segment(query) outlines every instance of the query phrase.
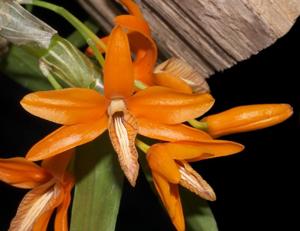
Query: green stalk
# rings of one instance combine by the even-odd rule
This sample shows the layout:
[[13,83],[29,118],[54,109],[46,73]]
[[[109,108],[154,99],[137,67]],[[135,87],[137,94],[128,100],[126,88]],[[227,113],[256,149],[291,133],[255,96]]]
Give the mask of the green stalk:
[[100,52],[99,51],[96,45],[99,44],[103,50],[106,50],[106,47],[104,43],[86,26],[72,14],[64,8],[51,3],[46,2],[37,0],[33,0],[30,4],[44,8],[48,9],[58,14],[64,18],[70,23],[79,31],[93,51],[100,65],[103,66],[104,64],[104,59]]

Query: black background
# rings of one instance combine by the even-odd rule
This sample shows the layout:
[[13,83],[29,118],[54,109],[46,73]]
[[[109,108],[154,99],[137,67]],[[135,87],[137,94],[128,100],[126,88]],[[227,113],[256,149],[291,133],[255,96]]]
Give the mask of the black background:
[[[253,132],[228,136],[223,138],[239,142],[245,145],[246,149],[242,153],[228,157],[199,162],[193,165],[214,188],[218,197],[217,201],[210,204],[217,221],[220,231],[275,230],[300,230],[298,219],[298,201],[299,192],[297,188],[299,172],[298,162],[299,148],[299,116],[300,96],[298,80],[300,73],[300,22],[299,19],[289,33],[279,40],[275,44],[256,55],[221,73],[217,73],[208,80],[216,103],[210,113],[219,112],[234,106],[261,103],[290,103],[294,108],[294,115],[287,121],[271,128]],[[55,125],[34,117],[23,111],[18,102],[28,91],[7,78],[0,75],[0,157],[9,157],[26,153],[30,146],[55,128]],[[121,231],[133,230],[156,231],[164,231],[173,230],[171,223],[141,174],[136,188],[132,188],[126,183],[116,230]],[[0,230],[6,230],[25,191],[0,183]],[[46,21],[51,23],[62,35],[67,35],[73,29],[60,18],[43,10],[33,11]],[[57,1],[73,12],[83,20],[86,16],[76,4],[65,1]]]

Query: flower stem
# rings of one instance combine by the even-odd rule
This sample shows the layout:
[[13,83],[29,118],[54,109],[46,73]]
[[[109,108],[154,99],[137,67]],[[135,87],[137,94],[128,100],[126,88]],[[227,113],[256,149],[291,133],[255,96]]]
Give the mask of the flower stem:
[[55,90],[63,89],[63,87],[59,84],[55,78],[50,72],[46,64],[42,62],[40,62],[39,65],[41,72],[42,70],[43,75],[47,77],[48,80],[52,86]]
[[146,154],[148,151],[150,147],[150,146],[138,139],[137,138],[135,143],[138,148]]
[[88,45],[90,46],[94,53],[100,65],[103,66],[104,64],[104,59],[97,47],[98,44],[103,50],[106,50],[106,47],[104,43],[86,26],[72,14],[68,11],[62,7],[58,6],[54,4],[38,0],[32,0],[32,2],[27,4],[30,4],[44,8],[48,9],[58,14],[63,17],[76,28],[85,39]]
[[197,119],[194,119],[186,121],[192,126],[195,128],[205,131],[209,130],[208,129],[208,124],[206,122],[202,122],[195,120]]

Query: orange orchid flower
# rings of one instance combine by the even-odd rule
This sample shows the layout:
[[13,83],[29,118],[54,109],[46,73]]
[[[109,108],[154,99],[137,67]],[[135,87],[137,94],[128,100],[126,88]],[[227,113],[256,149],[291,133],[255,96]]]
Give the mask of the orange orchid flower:
[[190,162],[211,158],[229,155],[237,153],[243,150],[243,145],[228,141],[214,140],[208,140],[210,141],[196,142],[184,142],[162,143],[151,146],[147,152],[147,159],[152,173],[154,184],[167,211],[177,231],[185,231],[185,226],[184,219],[178,187],[180,185],[188,189],[204,199],[212,201],[216,199],[215,193],[208,183],[187,163]]
[[[133,0],[121,0],[120,3],[128,9],[130,15],[122,15],[115,17],[114,21],[116,25],[120,26],[126,30],[128,35],[131,50],[135,55],[135,59],[133,63],[134,77],[135,79],[140,81],[149,86],[156,85],[167,87],[185,93],[193,93],[191,92],[201,93],[208,92],[209,88],[204,78],[197,73],[194,69],[182,60],[176,58],[172,58],[159,65],[154,69],[157,59],[157,48],[156,44],[151,36],[150,28],[146,20],[145,20],[139,7]],[[93,55],[92,49],[88,48],[86,53],[89,55]],[[109,37],[106,37],[101,40],[106,44],[108,43]],[[104,52],[99,44],[98,49],[103,52]]]
[[293,114],[293,109],[290,105],[286,104],[259,104],[257,105],[251,105],[235,107],[220,113],[212,115],[206,117],[201,120],[208,124],[208,128],[207,132],[214,137],[219,137],[225,135],[241,132],[245,132],[265,128],[282,122],[288,118]]
[[180,137],[186,140],[212,139],[205,133],[198,130],[179,124],[186,121],[200,116],[210,109],[214,102],[212,96],[208,94],[185,94],[167,88],[154,86],[138,92],[134,95],[134,79],[133,68],[127,35],[118,25],[111,33],[107,49],[104,71],[104,96],[91,89],[71,88],[67,89],[32,93],[24,97],[20,104],[33,115],[64,125],[46,137],[31,148],[26,157],[31,160],[41,160],[58,154],[62,152],[93,140],[108,129],[113,146],[118,155],[121,167],[131,184],[135,185],[139,169],[138,156],[135,146],[135,138],[137,133],[152,138],[172,141]]
[[73,152],[72,150],[60,155],[43,161],[41,167],[21,157],[6,159],[0,159],[0,180],[13,186],[21,188],[27,188],[31,189],[24,197],[18,208],[17,212],[10,225],[9,231],[46,231],[50,219],[55,209],[56,209],[56,214],[54,226],[56,231],[68,230],[68,216],[67,212],[71,198],[71,193],[74,183],[73,177],[65,171]]

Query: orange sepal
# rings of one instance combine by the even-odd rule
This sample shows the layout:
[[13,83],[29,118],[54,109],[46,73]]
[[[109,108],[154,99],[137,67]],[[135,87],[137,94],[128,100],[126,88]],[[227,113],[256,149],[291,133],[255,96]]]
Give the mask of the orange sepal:
[[185,160],[189,162],[193,161],[197,161],[210,158],[225,156],[237,153],[243,150],[244,146],[238,143],[229,141],[221,140],[205,140],[207,141],[193,142],[177,142],[160,144],[162,151],[174,159],[181,160]]
[[177,184],[171,184],[164,179],[164,178],[157,174],[153,173],[153,179],[155,187],[158,192],[161,199],[177,231],[184,231],[185,229],[185,224],[182,207],[179,193],[178,186]]
[[44,169],[32,162],[20,157],[15,157],[17,158],[0,159],[0,180],[6,183],[19,188],[33,188],[38,186],[46,182],[50,179],[51,175]]
[[150,87],[144,90],[137,93],[128,100],[128,105],[129,111],[134,114],[138,118],[143,118],[157,122],[161,123],[172,124],[176,124],[184,122],[188,120],[196,118],[202,115],[206,112],[213,106],[214,100],[210,94],[188,94],[177,92],[173,90],[168,88],[155,86],[156,87]]
[[152,171],[154,171],[159,174],[170,182],[176,184],[178,184],[180,180],[180,174],[177,166],[175,162],[165,153],[163,148],[162,148],[161,144],[156,144],[152,146],[151,146],[147,153],[147,160]]
[[235,107],[233,108],[217,114],[206,117],[202,120],[208,123],[208,131],[213,137],[217,137],[230,134],[255,130],[265,128],[280,123],[290,117],[293,113],[292,107],[288,104],[260,104],[258,105],[251,105]]
[[139,126],[138,127],[139,131],[138,132],[139,134],[150,138],[155,139],[166,141],[195,141],[208,140],[212,139],[206,132],[181,124],[164,124],[145,119],[141,118],[138,118],[138,122]]
[[107,103],[104,97],[100,95],[100,94],[93,90],[81,88],[67,88],[69,89],[58,90],[44,91],[32,93],[25,96],[20,102],[24,109],[30,113],[41,118],[57,123],[62,124],[68,125],[78,123],[83,123],[87,121],[93,120],[102,116],[105,112],[107,107]]
[[67,126],[63,126],[47,136],[43,139],[34,145],[29,151],[26,156],[27,159],[32,160],[40,160],[48,158],[54,156],[67,150],[91,141],[96,138],[100,135],[106,130],[107,126],[107,117],[103,115],[103,118],[87,123]]
[[160,72],[162,73],[158,73],[154,74],[154,83],[157,85],[167,87],[178,91],[179,92],[190,94],[194,93],[193,92],[192,88],[181,79],[166,72]]
[[121,27],[117,26],[112,31],[109,39],[105,61],[104,68],[104,91],[105,95],[108,99],[119,98],[124,98],[129,97],[133,93],[134,87],[134,82],[133,67],[132,63],[131,56],[128,39],[126,34]]

